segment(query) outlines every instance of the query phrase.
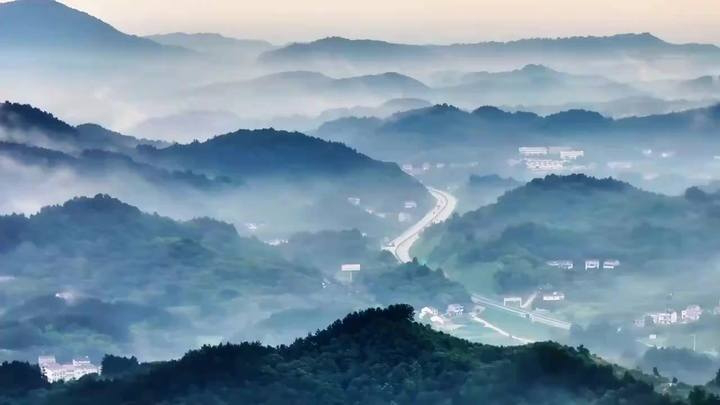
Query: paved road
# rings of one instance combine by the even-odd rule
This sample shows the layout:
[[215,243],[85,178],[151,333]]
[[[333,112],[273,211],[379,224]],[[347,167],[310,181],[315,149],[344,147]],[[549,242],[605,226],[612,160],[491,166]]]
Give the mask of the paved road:
[[437,201],[436,206],[420,220],[387,245],[382,249],[390,251],[401,263],[406,263],[411,261],[410,252],[411,247],[419,238],[422,232],[429,226],[445,221],[451,216],[455,209],[457,204],[457,199],[446,192],[436,189],[428,187],[428,190]]
[[476,322],[481,323],[485,327],[490,329],[501,335],[512,339],[524,344],[534,343],[535,341],[521,337],[515,336],[504,330],[479,317],[475,315],[471,315],[471,319]]
[[472,297],[473,302],[479,304],[488,306],[515,314],[523,318],[528,319],[532,322],[538,322],[549,326],[567,330],[571,329],[572,323],[554,318],[544,314],[533,311],[527,311],[523,309],[515,307],[510,307],[486,297],[475,294]]

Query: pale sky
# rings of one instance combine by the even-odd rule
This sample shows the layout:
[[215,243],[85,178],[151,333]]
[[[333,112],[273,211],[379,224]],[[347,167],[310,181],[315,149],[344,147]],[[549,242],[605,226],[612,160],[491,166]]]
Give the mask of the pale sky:
[[371,38],[415,43],[477,42],[487,40],[505,40],[529,37],[547,37],[581,35],[604,35],[628,32],[651,32],[671,42],[706,42],[720,44],[720,0],[61,0],[67,5],[85,11],[106,21],[126,32],[140,35],[175,31],[198,32],[217,32],[237,37],[266,39],[276,43],[311,40],[332,35],[360,38]]

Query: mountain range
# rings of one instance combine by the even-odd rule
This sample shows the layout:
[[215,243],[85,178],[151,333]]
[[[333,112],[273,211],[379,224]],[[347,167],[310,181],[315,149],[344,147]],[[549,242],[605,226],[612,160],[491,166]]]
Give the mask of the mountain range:
[[287,71],[268,75],[246,81],[229,83],[217,83],[195,90],[201,94],[206,93],[217,93],[239,95],[246,93],[269,96],[281,92],[285,95],[296,93],[305,93],[313,92],[319,95],[337,96],[345,94],[355,94],[358,98],[368,94],[390,98],[420,95],[429,90],[426,85],[415,79],[398,73],[392,72],[343,78],[332,78],[321,73],[310,71]]
[[[241,130],[200,142],[172,145],[125,136],[91,124],[73,127],[47,113],[27,105],[4,103],[0,109],[0,153],[17,164],[8,166],[5,175],[16,171],[16,177],[4,176],[2,181],[15,183],[20,178],[37,182],[48,181],[59,174],[55,181],[71,181],[63,176],[69,169],[75,179],[65,188],[53,188],[65,199],[72,197],[72,192],[93,193],[111,193],[147,209],[170,207],[171,215],[187,219],[191,212],[214,216],[236,223],[267,223],[270,229],[301,230],[360,226],[370,233],[400,227],[396,220],[385,220],[347,202],[348,197],[360,198],[365,208],[380,212],[399,213],[404,201],[415,200],[421,209],[429,208],[431,198],[421,184],[405,173],[395,164],[376,161],[345,146],[305,135],[268,129],[255,131]],[[203,200],[204,209],[192,204],[177,204],[178,196],[188,196],[212,190],[218,191]],[[55,202],[50,194],[38,195],[31,189],[24,189],[28,195],[16,194],[17,201],[38,200],[46,204]],[[228,199],[244,198],[247,205],[241,212],[226,209]],[[131,191],[131,183],[148,191],[141,195]],[[284,189],[285,199],[274,198],[278,189]],[[333,209],[336,215],[329,217],[324,212]],[[291,198],[296,193],[305,196],[301,199]],[[278,208],[283,214],[271,214]]]
[[213,33],[187,33],[178,32],[174,33],[150,35],[145,38],[162,45],[179,47],[203,53],[231,58],[236,57],[253,58],[263,52],[273,49],[274,45],[266,41],[233,38]]
[[505,42],[486,42],[445,45],[414,45],[393,43],[375,40],[357,40],[338,37],[330,37],[307,43],[295,43],[279,49],[266,52],[260,59],[267,63],[301,64],[320,61],[357,63],[362,62],[394,61],[407,59],[428,61],[439,58],[476,58],[497,56],[502,54],[506,59],[522,55],[546,55],[571,57],[582,56],[617,55],[623,54],[635,57],[645,57],[665,53],[693,56],[704,54],[714,57],[720,56],[720,48],[712,45],[698,44],[674,44],[666,42],[648,33],[640,34],[622,34],[605,37],[536,38]]
[[[718,201],[698,189],[691,189],[683,196],[667,196],[644,191],[612,178],[599,179],[580,174],[563,176],[553,175],[535,179],[525,185],[506,192],[495,203],[467,213],[427,231],[419,249],[433,266],[442,266],[448,274],[476,288],[488,288],[478,283],[492,279],[498,292],[509,293],[537,288],[546,284],[576,292],[576,300],[582,299],[583,283],[583,262],[589,258],[617,259],[624,268],[611,274],[610,278],[632,275],[637,279],[652,279],[670,289],[674,278],[670,273],[680,263],[703,263],[711,261],[720,241],[713,230],[720,219]],[[547,266],[546,262],[553,260],[574,260],[578,267],[574,277]],[[693,299],[709,300],[699,287]],[[649,291],[643,301],[649,303],[656,300]],[[702,280],[704,272],[698,269],[696,276]]]
[[314,133],[318,136],[330,139],[341,139],[348,144],[370,153],[375,153],[389,143],[405,143],[405,148],[435,146],[512,144],[517,145],[530,139],[534,142],[576,142],[591,141],[601,134],[606,141],[623,136],[627,139],[675,139],[674,134],[682,133],[697,139],[711,140],[708,136],[716,132],[720,126],[720,105],[664,114],[613,119],[593,111],[581,110],[570,110],[543,116],[523,111],[509,112],[490,106],[481,107],[470,112],[445,104],[398,113],[384,120],[372,119],[343,118],[325,123]]
[[[551,343],[539,343],[522,347],[497,347],[475,344],[437,332],[413,321],[413,308],[406,305],[394,305],[383,309],[372,309],[351,314],[316,333],[287,346],[269,347],[257,343],[227,344],[194,350],[177,360],[144,365],[129,361],[124,373],[114,379],[96,380],[89,378],[65,388],[53,387],[48,391],[32,391],[35,385],[28,382],[18,395],[29,403],[90,404],[100,400],[108,404],[133,403],[203,403],[211,399],[218,403],[247,402],[265,404],[284,402],[330,404],[361,402],[368,403],[413,403],[417,404],[460,403],[516,404],[525,403],[549,404],[566,403],[629,403],[662,405],[681,404],[684,398],[673,389],[673,397],[655,392],[654,384],[662,385],[662,380],[614,367],[591,355],[584,347],[570,348]],[[707,398],[706,394],[698,387],[691,398]],[[705,405],[713,402],[692,402],[693,405]]]

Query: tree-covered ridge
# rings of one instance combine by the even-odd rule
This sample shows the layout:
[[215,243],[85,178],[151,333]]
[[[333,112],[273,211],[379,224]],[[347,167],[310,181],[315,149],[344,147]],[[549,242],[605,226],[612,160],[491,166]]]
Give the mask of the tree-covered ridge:
[[160,146],[162,142],[139,139],[112,131],[95,124],[85,124],[73,127],[50,113],[29,105],[6,101],[0,105],[0,132],[5,140],[28,145],[46,147],[50,146],[62,150],[69,150],[81,151],[85,149],[99,149],[113,151],[129,152],[138,145],[145,144]]
[[283,403],[352,404],[356,403],[471,404],[479,403],[502,404],[563,404],[586,403],[609,404],[673,404],[673,401],[654,392],[653,387],[626,374],[618,376],[612,366],[600,362],[586,350],[569,348],[552,343],[540,343],[521,347],[505,348],[475,344],[432,330],[413,321],[413,308],[405,305],[394,305],[384,309],[372,309],[351,314],[320,331],[288,346],[268,347],[256,343],[228,344],[191,351],[178,360],[158,363],[139,374],[119,376],[111,380],[86,379],[75,384],[55,387],[38,403],[69,404],[92,404],[100,402],[110,404],[158,403],[177,404],[204,403]]
[[[0,267],[11,288],[3,289],[0,295],[5,307],[0,319],[0,349],[14,351],[25,358],[37,348],[48,350],[68,350],[96,356],[109,348],[124,352],[140,330],[146,334],[169,333],[181,336],[193,336],[227,314],[233,306],[249,303],[262,295],[266,301],[291,300],[295,297],[322,294],[322,276],[316,269],[294,264],[284,259],[271,247],[257,240],[240,237],[232,225],[205,218],[181,222],[147,213],[106,195],[76,198],[62,205],[46,207],[33,216],[13,215],[0,217]],[[192,308],[192,312],[169,316],[166,310],[179,307]],[[251,316],[240,313],[241,318],[260,320],[268,314],[260,312]]]
[[442,104],[398,113],[383,120],[366,121],[343,118],[327,122],[318,128],[316,133],[327,138],[340,139],[359,149],[381,152],[386,148],[403,146],[421,150],[430,147],[464,147],[511,146],[516,149],[520,138],[550,143],[570,141],[574,143],[602,141],[606,144],[617,144],[624,145],[658,139],[676,142],[675,134],[680,130],[695,139],[706,139],[720,128],[720,105],[654,115],[620,118],[612,118],[587,109],[575,108],[543,116],[532,112],[508,112],[492,106],[482,106],[470,112],[448,104]]
[[27,104],[15,103],[6,101],[0,105],[0,126],[7,130],[42,130],[54,132],[74,133],[74,128],[51,114]]
[[213,177],[221,176],[234,180],[239,180],[261,187],[269,182],[279,181],[289,195],[294,192],[309,194],[326,203],[332,203],[335,211],[342,214],[348,196],[358,197],[379,212],[398,212],[403,201],[415,200],[421,209],[430,208],[431,198],[422,184],[401,170],[397,164],[377,161],[340,143],[327,141],[300,133],[263,129],[259,130],[241,130],[204,141],[187,144],[177,144],[160,149],[149,146],[138,146],[138,154],[144,162],[175,170],[186,170]]
[[[212,138],[204,142],[195,142],[188,144],[176,144],[164,149],[142,148],[144,155],[159,163],[167,163],[202,171],[240,176],[250,173],[255,175],[281,173],[291,174],[297,172],[298,176],[321,173],[330,174],[344,174],[352,171],[373,169],[382,171],[389,175],[393,175],[393,164],[380,163],[347,147],[340,143],[327,141],[295,132],[280,131],[272,129],[242,130]],[[397,178],[399,167],[394,173]]]
[[549,270],[545,263],[550,260],[575,260],[578,266],[587,258],[617,259],[626,265],[625,269],[649,273],[662,271],[661,261],[684,260],[705,260],[711,257],[720,245],[720,238],[715,230],[720,221],[718,206],[711,197],[702,198],[692,193],[687,197],[673,197],[647,192],[611,178],[600,179],[578,174],[565,176],[551,175],[506,192],[495,203],[453,218],[446,223],[431,228],[422,242],[424,251],[431,251],[429,257],[431,264],[444,266],[455,259],[460,264],[494,263],[500,266],[499,273],[495,274],[496,289],[504,292],[515,288],[526,289],[546,283],[562,284],[565,279],[560,272]]

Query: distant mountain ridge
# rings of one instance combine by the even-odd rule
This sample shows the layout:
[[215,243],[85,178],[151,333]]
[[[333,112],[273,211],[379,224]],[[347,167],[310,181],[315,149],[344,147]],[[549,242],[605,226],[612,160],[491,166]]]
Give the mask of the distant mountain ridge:
[[86,149],[100,149],[116,151],[126,151],[142,144],[161,146],[162,142],[139,139],[112,131],[95,124],[84,124],[74,127],[57,118],[51,114],[29,105],[6,101],[0,105],[0,140],[6,140],[44,147],[81,150]]
[[[430,209],[432,199],[425,187],[396,164],[375,160],[342,144],[305,135],[271,129],[257,130],[240,130],[199,142],[172,145],[125,136],[92,124],[73,127],[50,114],[31,106],[9,103],[0,105],[0,155],[10,158],[8,171],[16,170],[20,178],[38,182],[59,177],[66,185],[56,193],[67,199],[79,190],[112,194],[145,208],[157,209],[160,202],[185,198],[203,192],[203,207],[191,209],[235,223],[248,223],[263,220],[270,232],[282,234],[301,230],[330,229],[359,227],[370,232],[383,232],[403,226],[396,219],[404,201],[417,201],[419,210]],[[35,190],[24,190],[3,203],[6,209],[22,208],[24,212],[33,212],[22,202],[32,194],[34,202],[54,203],[52,195],[37,195]],[[240,211],[224,211],[225,201],[241,197],[257,202]],[[167,209],[173,216],[185,218],[191,210],[184,199]],[[349,196],[363,200],[363,207],[356,207],[346,202]],[[132,191],[132,187],[148,188],[141,195]],[[289,197],[277,198],[277,190],[283,190]],[[284,216],[271,214],[282,207]],[[12,175],[0,179],[12,183]],[[300,194],[304,198],[289,198]],[[332,209],[334,216],[326,215]]]
[[82,50],[91,50],[95,52],[103,52],[105,48],[117,52],[152,52],[175,51],[174,49],[162,46],[150,40],[123,33],[106,23],[86,13],[71,8],[53,0],[17,0],[0,4],[0,48],[13,48],[20,49],[28,47],[35,48]]
[[396,72],[388,72],[377,74],[338,78],[334,78],[319,72],[298,70],[274,73],[248,80],[225,83],[219,83],[208,85],[196,90],[198,92],[211,94],[217,92],[234,94],[249,92],[260,95],[267,95],[276,92],[292,93],[297,92],[311,92],[315,94],[341,95],[346,94],[376,94],[391,97],[410,97],[420,95],[429,90],[428,86],[416,79]]
[[194,51],[229,57],[255,57],[261,53],[275,48],[275,46],[267,41],[261,40],[241,39],[229,37],[214,33],[194,33],[174,32],[176,33],[158,34],[144,37],[162,45],[186,48]]
[[[443,104],[399,113],[384,120],[374,120],[369,128],[366,121],[346,118],[328,122],[322,125],[315,133],[320,136],[339,136],[339,134],[351,134],[345,137],[348,143],[354,146],[375,142],[387,142],[398,137],[389,137],[388,134],[403,135],[402,139],[416,142],[437,141],[448,142],[475,139],[482,135],[487,139],[504,140],[498,136],[493,137],[492,133],[533,134],[555,137],[574,132],[579,136],[592,136],[600,131],[607,134],[636,134],[643,131],[652,131],[653,134],[666,136],[677,131],[685,131],[698,135],[709,135],[720,128],[720,104],[714,106],[664,114],[616,119],[606,117],[596,112],[580,109],[563,111],[545,116],[527,112],[508,112],[496,107],[488,106],[480,107],[471,112],[466,111],[451,105]],[[442,139],[436,138],[439,131],[445,135]]]
[[515,53],[572,53],[589,54],[601,52],[630,52],[634,53],[685,52],[692,54],[704,52],[720,55],[720,48],[713,45],[699,44],[670,44],[648,33],[639,34],[621,34],[603,37],[534,38],[503,42],[485,42],[444,45],[423,45],[401,44],[375,40],[357,40],[338,37],[330,37],[307,43],[295,43],[279,49],[267,52],[260,59],[268,63],[307,62],[314,59],[321,59],[359,61],[382,61],[385,57],[390,59],[442,57],[476,57],[491,54],[499,51]]

